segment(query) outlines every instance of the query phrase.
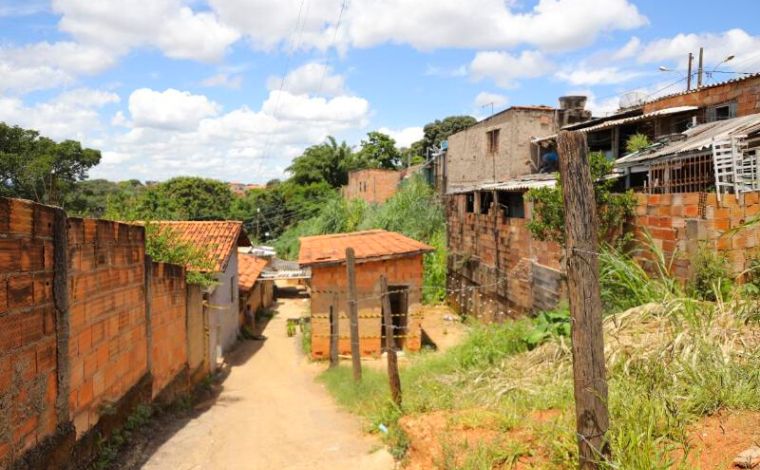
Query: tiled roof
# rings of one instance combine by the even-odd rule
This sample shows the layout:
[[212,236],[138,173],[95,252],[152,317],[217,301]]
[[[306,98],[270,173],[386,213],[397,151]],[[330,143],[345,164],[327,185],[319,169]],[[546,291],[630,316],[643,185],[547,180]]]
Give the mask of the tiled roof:
[[307,237],[300,238],[299,265],[304,266],[340,263],[345,261],[345,252],[348,247],[354,247],[357,262],[362,262],[420,254],[433,251],[432,247],[397,233],[383,230],[369,230],[367,231]]
[[259,277],[264,268],[269,264],[269,260],[251,255],[240,253],[238,257],[238,285],[240,290],[247,291],[251,289]]
[[[155,221],[161,229],[168,228],[176,234],[179,239],[190,243],[197,248],[207,251],[211,260],[214,264],[214,272],[223,272],[226,268],[232,253],[237,251],[237,246],[249,246],[250,242],[243,230],[242,222],[238,221]],[[188,269],[194,269],[190,265]]]

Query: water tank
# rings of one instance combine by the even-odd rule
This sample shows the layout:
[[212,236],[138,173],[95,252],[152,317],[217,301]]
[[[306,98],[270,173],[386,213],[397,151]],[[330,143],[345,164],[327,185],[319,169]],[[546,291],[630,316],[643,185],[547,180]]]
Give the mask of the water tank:
[[574,95],[570,96],[563,96],[559,98],[560,109],[564,110],[575,109],[584,109],[587,101],[587,97],[580,95]]

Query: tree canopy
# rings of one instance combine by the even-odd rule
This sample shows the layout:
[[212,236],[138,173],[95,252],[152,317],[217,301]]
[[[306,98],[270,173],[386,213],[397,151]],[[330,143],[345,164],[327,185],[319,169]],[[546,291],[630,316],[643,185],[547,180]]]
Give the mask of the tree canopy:
[[474,117],[465,115],[446,116],[443,120],[436,120],[425,125],[423,129],[424,135],[423,139],[412,144],[411,149],[414,155],[424,156],[427,149],[433,145],[438,146],[442,140],[446,140],[449,136],[467,128],[477,123],[477,121]]
[[347,176],[352,157],[352,149],[344,142],[338,143],[334,137],[329,136],[326,142],[308,147],[301,156],[295,158],[292,163],[286,170],[292,174],[290,180],[294,183],[302,185],[324,182],[335,188],[345,185],[347,181]]
[[62,205],[66,195],[73,187],[75,183],[86,178],[88,170],[99,163],[101,158],[100,151],[82,147],[81,143],[73,140],[67,140],[57,143],[51,139],[42,136],[36,131],[0,123],[0,195],[30,199],[44,204]]
[[402,157],[400,151],[397,149],[395,140],[389,136],[380,132],[372,131],[367,134],[367,138],[361,141],[360,150],[355,154],[353,169],[370,168],[375,168],[396,169],[402,166]]

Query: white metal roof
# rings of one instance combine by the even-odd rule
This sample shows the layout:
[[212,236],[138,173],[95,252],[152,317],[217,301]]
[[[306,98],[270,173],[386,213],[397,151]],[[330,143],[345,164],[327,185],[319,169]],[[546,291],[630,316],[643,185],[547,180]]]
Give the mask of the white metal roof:
[[614,163],[619,167],[628,167],[640,162],[675,156],[710,149],[714,140],[723,140],[735,135],[744,135],[760,131],[760,113],[751,115],[699,125],[684,132],[685,139],[660,146],[654,146],[649,149],[627,155],[619,159]]
[[641,115],[606,121],[602,123],[592,126],[578,129],[579,132],[587,133],[630,123],[643,121],[654,117],[699,110],[698,106],[680,106],[676,107],[666,108]]

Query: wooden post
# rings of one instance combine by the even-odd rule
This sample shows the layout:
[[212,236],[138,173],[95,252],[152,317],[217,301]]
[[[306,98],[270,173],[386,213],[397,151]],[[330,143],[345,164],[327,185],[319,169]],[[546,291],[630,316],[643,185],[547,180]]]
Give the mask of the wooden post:
[[577,435],[581,469],[598,469],[611,453],[606,434],[610,425],[607,405],[608,391],[605,373],[605,363],[598,263],[597,216],[585,134],[562,131],[558,137],[558,152],[564,204],[566,239],[566,260],[568,293],[572,323],[572,346]]
[[387,364],[389,382],[392,398],[395,404],[400,407],[402,403],[402,396],[401,387],[395,343],[395,334],[393,325],[390,299],[386,277],[383,275],[380,279],[381,286],[382,304],[383,317],[385,325]]
[[330,307],[330,368],[338,366],[339,362],[338,352],[339,330],[339,318],[337,294],[334,294]]
[[353,373],[354,380],[357,382],[361,381],[362,375],[360,353],[360,347],[358,317],[358,301],[356,281],[355,262],[355,254],[354,249],[350,247],[346,249],[347,274],[348,282],[348,309],[350,320],[350,334],[351,350]]

